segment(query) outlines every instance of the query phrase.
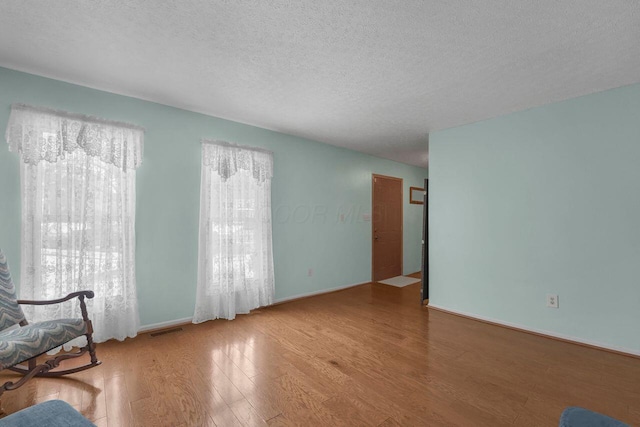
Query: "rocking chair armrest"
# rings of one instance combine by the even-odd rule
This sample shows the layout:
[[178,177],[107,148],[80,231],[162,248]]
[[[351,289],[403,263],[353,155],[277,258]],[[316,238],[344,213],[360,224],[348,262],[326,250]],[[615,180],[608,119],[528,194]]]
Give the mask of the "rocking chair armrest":
[[95,294],[90,290],[85,290],[83,291],[79,291],[71,293],[66,296],[65,297],[53,300],[18,300],[17,303],[21,305],[46,305],[57,304],[78,297],[85,297],[89,299],[93,298]]

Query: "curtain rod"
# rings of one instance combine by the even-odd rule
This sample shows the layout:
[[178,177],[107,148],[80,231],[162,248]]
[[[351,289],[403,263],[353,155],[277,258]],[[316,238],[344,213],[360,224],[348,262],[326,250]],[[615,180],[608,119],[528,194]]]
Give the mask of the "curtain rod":
[[124,122],[105,119],[93,116],[76,113],[45,107],[28,105],[28,104],[17,103],[11,105],[11,109],[40,112],[73,119],[101,124],[105,124],[127,128],[134,130],[139,130],[145,133],[145,128],[140,126]]
[[200,143],[207,144],[216,145],[235,148],[245,149],[253,151],[262,152],[268,154],[273,155],[273,152],[269,150],[263,148],[250,146],[231,143],[225,141],[217,140],[202,138]]

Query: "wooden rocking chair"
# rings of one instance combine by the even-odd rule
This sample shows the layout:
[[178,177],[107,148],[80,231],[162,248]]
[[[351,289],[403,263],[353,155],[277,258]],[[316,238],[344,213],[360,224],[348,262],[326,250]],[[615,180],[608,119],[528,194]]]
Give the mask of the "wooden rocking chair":
[[[92,324],[88,316],[84,298],[94,298],[94,291],[81,291],[72,293],[63,298],[47,301],[35,301],[17,300],[6,258],[0,249],[0,370],[9,369],[24,375],[18,382],[7,381],[0,386],[0,396],[6,391],[16,389],[35,376],[46,377],[55,377],[82,371],[101,364],[96,358],[95,345],[92,338]],[[26,319],[20,305],[46,305],[62,303],[74,298],[79,298],[82,315],[82,319],[60,319],[29,324]],[[83,335],[87,337],[87,345],[74,353],[67,353],[50,358],[41,364],[37,364],[36,357]],[[58,367],[61,361],[81,356],[88,351],[90,356],[90,363],[82,366],[63,370],[52,370]],[[27,366],[18,365],[23,362],[27,362]],[[20,327],[10,328],[16,324]]]

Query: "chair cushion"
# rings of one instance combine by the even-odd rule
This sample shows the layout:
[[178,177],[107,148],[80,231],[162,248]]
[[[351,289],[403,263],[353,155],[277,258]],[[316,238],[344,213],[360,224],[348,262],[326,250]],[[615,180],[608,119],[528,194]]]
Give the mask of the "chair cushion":
[[0,427],[33,427],[37,426],[58,427],[95,427],[95,425],[85,418],[66,402],[59,400],[51,400],[27,408],[12,414],[0,420]]
[[4,369],[10,367],[62,345],[73,339],[83,335],[87,333],[87,326],[83,319],[60,319],[56,320],[40,322],[0,332],[0,369]]
[[628,425],[610,417],[579,407],[568,407],[563,412],[560,419],[559,427],[629,427]]
[[0,249],[0,330],[3,330],[15,324],[18,324],[25,319],[24,313],[18,304],[15,292],[15,288],[12,281],[6,257]]

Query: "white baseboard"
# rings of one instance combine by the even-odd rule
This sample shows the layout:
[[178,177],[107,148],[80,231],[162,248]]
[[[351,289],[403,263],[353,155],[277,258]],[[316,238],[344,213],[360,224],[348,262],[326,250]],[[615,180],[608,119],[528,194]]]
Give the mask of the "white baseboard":
[[[274,304],[284,302],[301,298],[313,296],[345,289],[365,284],[372,283],[369,281],[365,282],[341,286],[328,289],[324,289],[307,293],[299,294],[274,300]],[[162,322],[141,326],[138,331],[138,333],[144,333],[148,331],[167,328],[192,322],[192,317],[185,318]]]
[[292,300],[313,296],[319,295],[336,291],[347,289],[353,287],[371,283],[371,281],[367,281],[365,282],[345,285],[332,288],[319,290],[306,293],[299,294],[274,300],[274,304],[280,303]]
[[138,331],[138,333],[143,333],[151,330],[168,328],[179,325],[192,322],[192,317],[188,317],[186,318],[179,319],[168,321],[162,322],[141,326]]
[[449,308],[430,303],[427,307],[432,307],[443,311],[484,321],[517,329],[567,341],[605,349],[620,353],[624,353],[635,356],[640,356],[640,350],[634,350],[622,347],[613,346],[599,342],[584,339],[555,332],[535,328],[515,323],[505,321]]

